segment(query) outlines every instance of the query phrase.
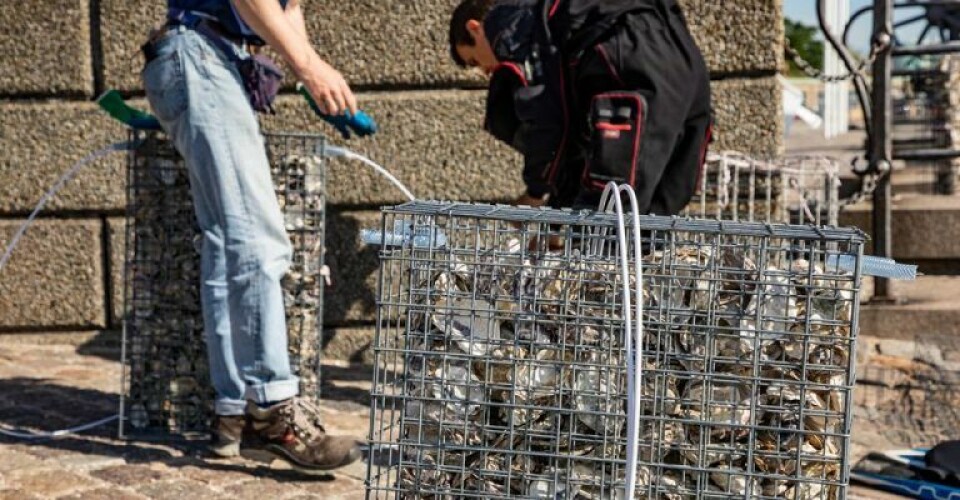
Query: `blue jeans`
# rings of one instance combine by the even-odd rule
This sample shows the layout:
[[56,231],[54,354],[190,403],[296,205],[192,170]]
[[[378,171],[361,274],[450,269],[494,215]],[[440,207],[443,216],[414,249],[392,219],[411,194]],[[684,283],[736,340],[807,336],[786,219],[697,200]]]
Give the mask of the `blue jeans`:
[[212,382],[217,394],[215,409],[218,415],[243,415],[246,399],[263,404],[297,396],[299,383],[290,368],[283,296],[280,281],[290,266],[292,250],[273,185],[264,143],[254,111],[248,101],[235,65],[202,35],[183,27],[174,27],[156,45],[158,56],[147,64],[141,75],[151,108],[187,164],[196,215],[203,237],[201,264],[201,298]]

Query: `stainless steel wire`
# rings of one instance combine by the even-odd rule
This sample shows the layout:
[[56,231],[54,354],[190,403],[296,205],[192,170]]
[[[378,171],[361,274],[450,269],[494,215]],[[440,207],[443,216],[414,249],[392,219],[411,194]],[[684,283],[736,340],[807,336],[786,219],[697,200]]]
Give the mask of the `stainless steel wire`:
[[827,265],[848,254],[859,263],[865,236],[856,230],[812,226],[647,217],[640,218],[643,283],[625,282],[617,258],[616,217],[607,214],[429,202],[416,202],[385,210],[381,226],[382,243],[370,441],[373,455],[367,474],[367,498],[622,498],[625,490],[627,374],[621,287],[642,288],[644,303],[640,398],[641,414],[637,498],[843,498],[846,491],[860,276]]
[[[134,139],[143,142],[129,155],[124,289],[123,382],[125,391],[121,403],[121,436],[206,433],[213,410],[213,392],[210,384],[200,300],[200,233],[197,226],[189,186],[189,176],[181,157],[162,133],[134,131]],[[292,265],[283,282],[291,363],[301,379],[301,394],[319,396],[324,275],[325,173],[322,158],[325,141],[321,136],[300,134],[266,134],[264,138],[274,185],[294,251]]]

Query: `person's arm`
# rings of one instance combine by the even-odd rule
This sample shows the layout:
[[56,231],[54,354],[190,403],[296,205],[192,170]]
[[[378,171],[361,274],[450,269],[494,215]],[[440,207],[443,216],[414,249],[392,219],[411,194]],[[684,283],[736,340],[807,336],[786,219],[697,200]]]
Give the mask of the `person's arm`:
[[[242,19],[262,38],[284,58],[300,80],[326,113],[336,115],[348,110],[352,113],[356,113],[356,99],[342,75],[319,57],[306,36],[305,28],[296,26],[298,22],[302,22],[302,12],[299,14],[301,21],[292,20],[276,0],[231,0]],[[288,7],[299,9],[299,1],[293,0]]]
[[288,21],[301,36],[309,41],[309,39],[306,28],[305,20],[300,2],[299,0],[290,0],[287,4],[285,11]]

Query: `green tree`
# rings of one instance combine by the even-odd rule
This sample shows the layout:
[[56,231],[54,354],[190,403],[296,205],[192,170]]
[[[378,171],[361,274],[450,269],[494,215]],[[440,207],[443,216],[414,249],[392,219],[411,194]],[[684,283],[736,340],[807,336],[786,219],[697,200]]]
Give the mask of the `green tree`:
[[[824,55],[822,39],[819,36],[819,28],[803,24],[789,19],[785,19],[786,37],[791,47],[793,47],[802,58],[808,62],[815,68],[822,71]],[[789,71],[790,76],[803,76],[804,74],[795,64],[792,59],[788,55]]]

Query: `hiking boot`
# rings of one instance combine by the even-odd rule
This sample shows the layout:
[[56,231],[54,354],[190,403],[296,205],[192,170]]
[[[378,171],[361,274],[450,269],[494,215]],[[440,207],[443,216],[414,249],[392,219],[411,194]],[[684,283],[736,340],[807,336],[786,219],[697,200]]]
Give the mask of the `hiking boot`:
[[361,458],[361,451],[355,439],[328,435],[320,422],[320,411],[314,404],[303,398],[294,398],[263,409],[253,402],[248,402],[247,409],[249,424],[245,432],[242,454],[248,458],[269,462],[277,458],[287,461],[295,468],[306,473],[326,471],[342,467],[352,463]]
[[244,428],[246,423],[246,417],[242,415],[240,416],[222,416],[216,415],[214,420],[211,432],[211,441],[208,448],[212,453],[220,457],[226,458],[235,457],[240,455],[240,446]]

